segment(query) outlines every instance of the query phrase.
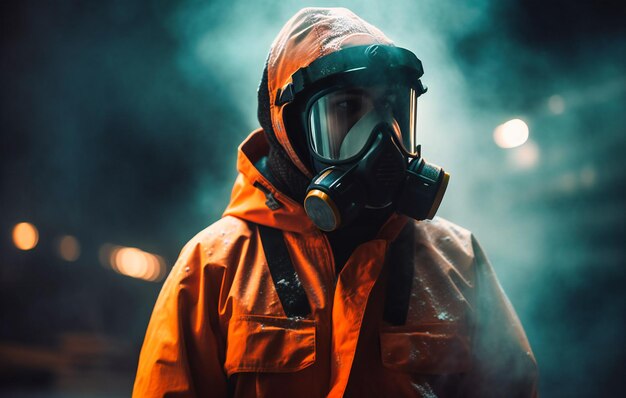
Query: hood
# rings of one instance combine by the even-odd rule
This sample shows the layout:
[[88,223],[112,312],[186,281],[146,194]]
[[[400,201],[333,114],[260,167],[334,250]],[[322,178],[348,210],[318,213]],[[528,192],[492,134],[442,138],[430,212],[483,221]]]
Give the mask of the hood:
[[[279,190],[255,167],[255,163],[268,154],[269,146],[262,128],[252,132],[248,137],[239,147],[237,163],[238,175],[233,188],[230,202],[223,215],[236,217],[248,221],[286,231],[305,234],[320,232],[307,215],[302,205],[298,203]],[[394,213],[385,223],[376,236],[381,239],[393,240],[407,220],[405,216]],[[278,203],[278,207],[268,207],[268,196]]]
[[299,69],[307,66],[318,58],[347,47],[359,45],[376,44],[393,45],[392,41],[387,38],[380,30],[365,21],[346,8],[304,8],[294,15],[284,26],[272,44],[267,63],[267,74],[272,126],[277,139],[293,163],[306,177],[313,178],[312,174],[299,157],[286,132],[283,115],[285,105],[275,106],[275,101],[278,91],[287,84],[291,82],[291,76]]

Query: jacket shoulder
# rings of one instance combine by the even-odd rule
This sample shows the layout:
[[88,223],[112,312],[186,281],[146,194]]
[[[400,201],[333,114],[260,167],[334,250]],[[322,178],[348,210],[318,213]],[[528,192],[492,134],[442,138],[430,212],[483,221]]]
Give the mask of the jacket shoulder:
[[440,217],[436,217],[432,220],[416,221],[414,225],[416,236],[417,245],[435,253],[443,260],[462,274],[466,274],[471,273],[474,263],[475,255],[472,242],[474,240],[472,232],[446,219]]
[[192,257],[202,265],[210,264],[227,268],[232,259],[234,254],[243,250],[243,246],[246,246],[254,232],[246,221],[232,216],[225,216],[199,232],[184,245],[177,262],[187,262]]
[[246,221],[234,216],[225,216],[215,222],[196,234],[187,244],[195,245],[196,244],[206,245],[216,241],[223,241],[236,236],[240,236],[248,238],[252,235],[252,231],[249,225]]
[[418,221],[416,224],[434,238],[443,238],[447,236],[451,238],[455,238],[460,243],[468,243],[471,247],[472,232],[467,229],[456,224],[444,218],[439,217],[435,217],[431,220]]

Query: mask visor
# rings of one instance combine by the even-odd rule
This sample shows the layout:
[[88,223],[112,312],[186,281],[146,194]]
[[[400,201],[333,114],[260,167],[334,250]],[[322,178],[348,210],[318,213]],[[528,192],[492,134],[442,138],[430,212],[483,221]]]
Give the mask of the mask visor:
[[310,107],[309,118],[310,143],[313,153],[327,161],[347,161],[353,159],[363,151],[368,143],[373,131],[359,131],[357,123],[375,113],[382,115],[396,135],[398,143],[402,145],[405,151],[411,155],[416,155],[417,135],[417,101],[418,93],[414,88],[405,86],[374,86],[370,87],[356,87],[344,88],[332,91],[318,98]]

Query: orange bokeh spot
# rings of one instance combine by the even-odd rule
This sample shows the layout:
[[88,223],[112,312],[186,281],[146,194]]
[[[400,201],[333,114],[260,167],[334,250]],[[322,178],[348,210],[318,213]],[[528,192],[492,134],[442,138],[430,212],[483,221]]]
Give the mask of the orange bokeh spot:
[[144,275],[149,271],[149,263],[143,251],[137,248],[125,247],[119,249],[115,254],[114,262],[118,271],[123,274],[131,277],[143,279]]
[[106,245],[101,250],[101,257],[108,257],[108,261],[111,269],[121,274],[135,278],[151,281],[157,281],[162,280],[165,275],[166,268],[164,259],[160,256],[146,252],[137,248]]
[[16,225],[13,230],[13,241],[16,247],[21,250],[31,250],[37,245],[39,236],[37,228],[32,224],[23,222]]
[[72,236],[69,235],[62,237],[59,243],[59,253],[62,258],[67,261],[72,262],[77,260],[80,255],[80,246],[78,240]]

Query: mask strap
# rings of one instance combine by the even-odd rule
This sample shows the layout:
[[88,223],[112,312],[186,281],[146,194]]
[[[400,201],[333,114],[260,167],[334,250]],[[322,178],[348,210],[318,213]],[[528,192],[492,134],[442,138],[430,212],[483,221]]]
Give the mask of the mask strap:
[[259,224],[257,226],[266,259],[275,288],[281,302],[284,312],[287,317],[307,317],[311,312],[311,308],[305,291],[301,284],[291,259],[281,230]]

